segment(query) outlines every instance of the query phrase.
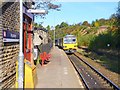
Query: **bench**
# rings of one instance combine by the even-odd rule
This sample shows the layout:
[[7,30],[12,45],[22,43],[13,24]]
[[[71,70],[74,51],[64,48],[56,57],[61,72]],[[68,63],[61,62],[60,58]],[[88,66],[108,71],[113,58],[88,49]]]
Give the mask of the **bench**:
[[40,57],[42,61],[42,64],[43,66],[44,62],[49,60],[51,56],[51,54],[46,54],[48,53],[44,52],[40,54]]

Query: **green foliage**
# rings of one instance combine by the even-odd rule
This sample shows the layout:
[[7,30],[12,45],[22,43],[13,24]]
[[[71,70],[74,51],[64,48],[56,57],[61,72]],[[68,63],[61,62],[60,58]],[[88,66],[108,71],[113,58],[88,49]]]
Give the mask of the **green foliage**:
[[49,25],[45,28],[49,31],[50,31],[50,27]]
[[94,35],[92,34],[88,34],[86,35],[82,35],[78,36],[78,45],[81,46],[88,46],[93,38],[94,38]]
[[111,26],[116,25],[116,21],[117,19],[116,14],[112,14],[109,20],[109,25]]
[[116,44],[116,48],[119,48],[120,50],[120,0],[118,4],[118,9],[116,15],[116,19],[115,24],[116,30],[114,32],[114,37],[116,41],[115,44]]
[[105,48],[103,49],[107,48],[105,49],[110,48],[115,48],[115,45],[116,41],[113,35],[113,33],[109,32],[105,32],[101,34],[100,34],[92,39],[89,45],[89,49],[94,50],[101,49]]
[[94,24],[95,27],[99,27],[99,22],[97,20]]
[[101,20],[100,18],[98,22],[100,26],[105,25],[106,20],[104,18],[101,18]]
[[69,25],[67,23],[63,22],[59,25],[59,28],[67,27]]
[[42,28],[44,27],[40,24],[36,23],[34,23],[34,27],[38,28]]
[[55,28],[55,29],[59,29],[60,25],[56,25]]
[[91,25],[87,22],[89,21],[85,21],[81,24],[85,26],[89,26]]
[[49,30],[48,32],[52,40],[54,40],[54,31],[53,30]]

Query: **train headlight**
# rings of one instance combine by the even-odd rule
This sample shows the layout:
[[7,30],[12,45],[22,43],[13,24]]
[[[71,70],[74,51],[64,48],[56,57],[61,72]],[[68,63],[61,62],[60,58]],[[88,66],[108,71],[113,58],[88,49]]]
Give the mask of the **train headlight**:
[[77,47],[77,45],[74,45],[74,47]]

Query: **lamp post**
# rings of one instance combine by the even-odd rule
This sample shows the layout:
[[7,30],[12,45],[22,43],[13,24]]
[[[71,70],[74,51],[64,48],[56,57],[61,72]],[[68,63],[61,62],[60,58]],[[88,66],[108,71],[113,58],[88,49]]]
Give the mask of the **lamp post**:
[[55,45],[55,26],[54,28],[54,47]]
[[23,6],[22,0],[20,0],[20,42],[19,46],[20,44],[19,48],[19,52],[18,65],[18,88],[22,88],[23,90],[24,86],[24,82],[23,84],[24,78],[24,60],[23,47],[23,14],[22,10]]
[[55,47],[55,28],[54,26],[53,26],[51,26],[51,30],[54,30],[53,33],[53,41]]

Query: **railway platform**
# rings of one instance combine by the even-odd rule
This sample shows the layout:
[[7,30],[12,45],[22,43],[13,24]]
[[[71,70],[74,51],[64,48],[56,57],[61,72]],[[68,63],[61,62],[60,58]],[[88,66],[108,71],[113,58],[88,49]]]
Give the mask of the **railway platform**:
[[37,75],[38,79],[37,84],[35,88],[84,88],[82,82],[80,80],[78,75],[67,56],[64,52],[64,51],[58,48],[59,47],[54,47],[53,49],[52,47],[51,53],[50,51],[51,57],[49,61],[51,61],[45,65],[41,66],[40,64],[38,65],[37,66]]

